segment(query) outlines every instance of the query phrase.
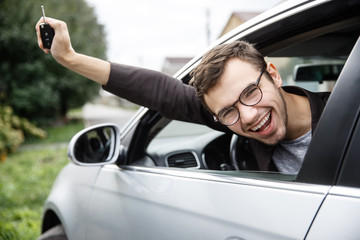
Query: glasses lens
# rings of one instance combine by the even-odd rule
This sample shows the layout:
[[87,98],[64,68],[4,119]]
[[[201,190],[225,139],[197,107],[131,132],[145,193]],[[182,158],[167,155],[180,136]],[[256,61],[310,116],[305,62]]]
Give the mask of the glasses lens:
[[229,107],[220,112],[218,116],[219,121],[224,125],[231,125],[238,121],[239,117],[239,113],[236,107]]
[[240,101],[242,104],[250,106],[255,105],[260,102],[260,101],[262,98],[262,93],[260,88],[256,85],[251,85],[242,92],[240,96]]

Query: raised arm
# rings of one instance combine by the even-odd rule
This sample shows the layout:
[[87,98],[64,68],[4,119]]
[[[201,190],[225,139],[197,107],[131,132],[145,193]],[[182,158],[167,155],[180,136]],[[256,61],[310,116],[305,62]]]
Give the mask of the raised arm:
[[56,61],[65,67],[77,73],[102,85],[104,89],[118,96],[135,103],[158,111],[168,118],[197,123],[204,124],[218,130],[228,131],[228,129],[219,124],[214,122],[212,116],[201,104],[192,87],[185,85],[180,81],[160,72],[126,65],[112,63],[99,59],[77,53],[72,47],[70,38],[66,23],[62,21],[51,18],[47,18],[47,22],[55,30],[55,35],[52,43],[51,50],[44,48],[41,39],[39,25],[43,20],[41,18],[36,25],[37,38],[39,46],[45,53],[51,53]]
[[110,74],[110,63],[106,61],[96,58],[77,53],[72,47],[70,38],[67,26],[65,22],[51,18],[47,17],[46,20],[54,30],[55,34],[52,45],[51,50],[44,48],[41,40],[39,24],[44,21],[42,18],[37,22],[36,27],[37,38],[39,46],[45,53],[51,53],[54,59],[59,63],[65,67],[73,71],[102,85],[106,85]]

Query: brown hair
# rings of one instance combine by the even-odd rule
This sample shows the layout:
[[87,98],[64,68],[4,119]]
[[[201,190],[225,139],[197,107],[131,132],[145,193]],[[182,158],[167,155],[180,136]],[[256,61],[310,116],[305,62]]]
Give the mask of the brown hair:
[[[200,63],[191,73],[192,76],[191,83],[194,87],[197,95],[204,106],[208,108],[204,100],[204,96],[211,88],[215,86],[218,80],[224,72],[227,61],[232,58],[238,58],[252,64],[261,71],[266,69],[267,65],[263,57],[253,45],[245,41],[236,41],[231,43],[216,46],[204,55]],[[264,74],[268,74],[267,72]]]

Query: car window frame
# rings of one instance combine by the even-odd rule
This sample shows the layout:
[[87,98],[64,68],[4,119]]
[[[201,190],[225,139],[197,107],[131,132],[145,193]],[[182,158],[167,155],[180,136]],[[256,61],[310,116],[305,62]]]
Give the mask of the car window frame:
[[359,143],[360,141],[360,108],[359,106],[356,125],[355,123],[354,131],[348,146],[348,150],[346,152],[338,178],[336,185],[348,187],[353,187],[360,188],[360,163],[359,159],[360,153]]
[[[359,109],[360,101],[358,97],[358,92],[360,92],[360,70],[357,63],[360,58],[360,35],[350,55],[347,60],[335,86],[334,90],[330,96],[326,106],[318,123],[317,129],[314,133],[313,138],[306,155],[301,169],[297,177],[297,181],[306,183],[325,184],[334,185],[340,170],[347,149],[356,123]],[[335,117],[342,118],[341,125],[336,121],[329,120]],[[325,139],[326,141],[326,146],[323,145]]]

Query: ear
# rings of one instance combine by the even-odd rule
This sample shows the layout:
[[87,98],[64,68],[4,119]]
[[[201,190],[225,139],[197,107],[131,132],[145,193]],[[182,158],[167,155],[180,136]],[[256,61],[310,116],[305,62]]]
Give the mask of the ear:
[[282,80],[280,75],[273,63],[268,63],[267,66],[267,70],[270,75],[272,78],[277,88],[280,88],[282,85]]

